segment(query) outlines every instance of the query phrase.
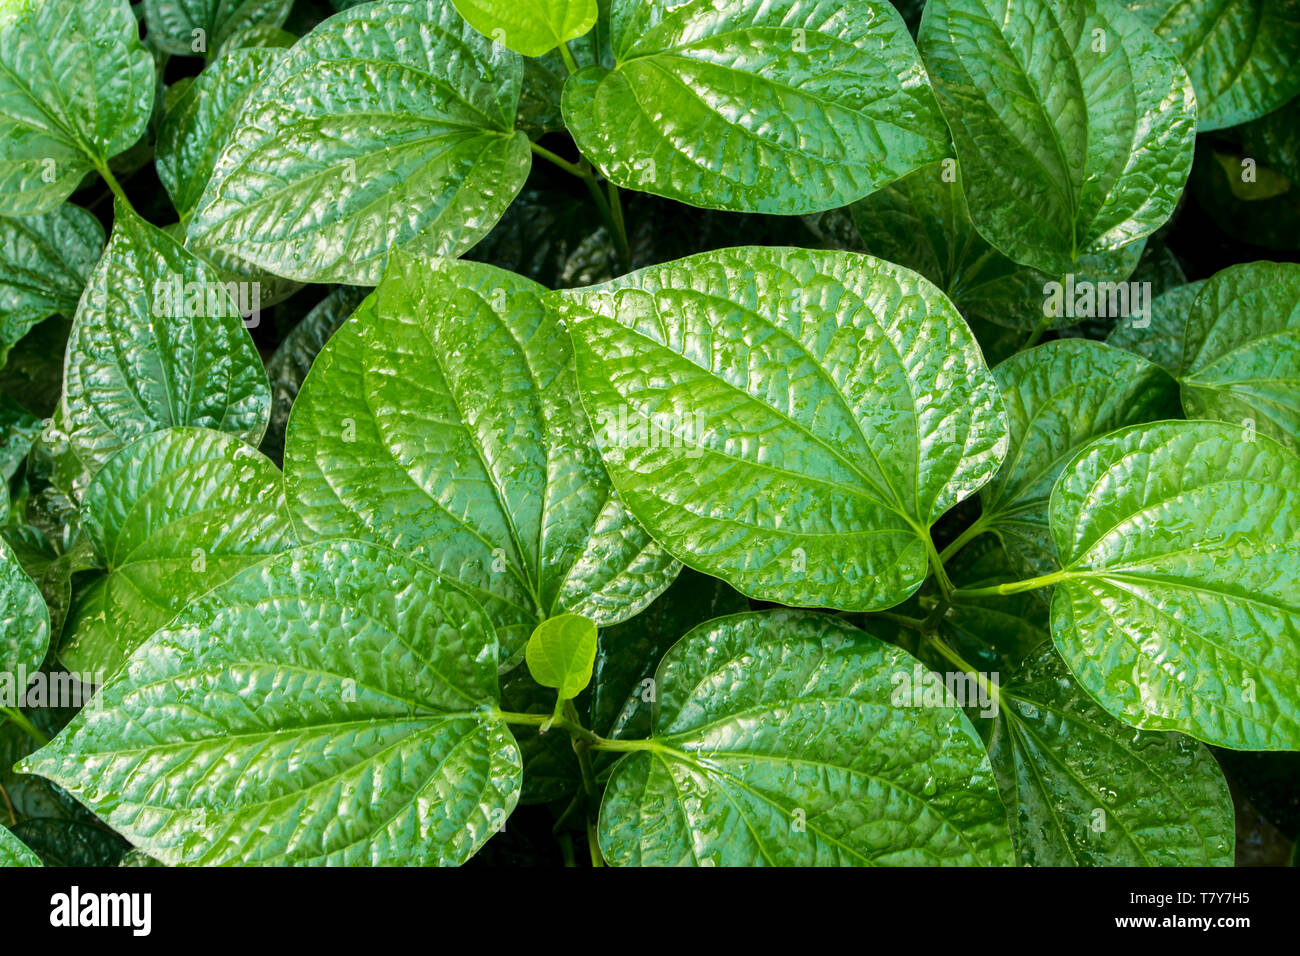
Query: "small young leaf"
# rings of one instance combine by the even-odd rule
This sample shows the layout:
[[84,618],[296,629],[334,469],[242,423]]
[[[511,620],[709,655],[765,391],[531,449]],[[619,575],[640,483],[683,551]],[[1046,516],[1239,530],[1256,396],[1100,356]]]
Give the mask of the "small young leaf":
[[615,865],[1003,865],[1012,862],[1007,820],[983,746],[966,718],[955,707],[906,708],[890,704],[898,672],[910,673],[916,662],[905,652],[829,616],[794,612],[757,612],[716,619],[692,631],[669,651],[658,668],[654,732],[647,749],[627,755],[613,770],[599,817],[600,846],[606,858]]
[[165,864],[244,864],[429,865],[462,863],[503,824],[518,799],[520,759],[509,729],[496,715],[498,657],[490,623],[476,604],[423,567],[383,547],[351,540],[300,547],[247,570],[194,602],[138,649],[123,669],[51,744],[23,761],[19,770],[54,779],[137,847]]
[[1052,635],[1062,656],[1084,689],[1110,714],[1139,729],[1182,731],[1206,742],[1237,749],[1300,749],[1300,548],[1300,458],[1273,440],[1226,424],[1200,421],[1131,426],[1094,441],[1063,471],[1051,497],[1051,527],[1063,569],[1052,599]]
[[773,248],[737,248],[708,253],[646,269],[596,287],[551,295],[574,337],[582,398],[600,437],[605,463],[621,499],[652,536],[684,563],[725,580],[749,596],[793,605],[868,610],[897,605],[925,580],[930,524],[993,476],[1006,451],[1006,425],[997,388],[965,323],[942,294],[921,276],[887,262],[849,253]]
[[75,672],[114,674],[137,646],[188,602],[252,564],[297,544],[289,522],[278,470],[258,452],[234,437],[204,429],[175,428],[145,436],[112,457],[91,481],[81,505],[82,523],[99,565],[108,572],[80,597],[58,655],[64,665]]
[[141,0],[149,38],[159,49],[171,54],[211,57],[231,35],[241,30],[257,26],[277,28],[284,24],[294,0]]
[[456,8],[470,25],[488,37],[527,57],[540,57],[564,43],[587,34],[595,24],[598,11],[596,0],[454,0]]
[[544,620],[532,633],[526,647],[526,663],[532,678],[543,687],[555,688],[561,700],[570,700],[578,695],[591,681],[597,645],[597,627],[588,619],[576,614],[564,614]]
[[0,215],[21,216],[43,212],[60,204],[74,191],[86,173],[132,146],[145,131],[155,96],[155,60],[139,41],[139,26],[127,0],[28,0],[0,9]]
[[1300,263],[1254,262],[1228,267],[1207,280],[1187,313],[1182,366],[1178,372],[1184,409],[1189,418],[1210,418],[1256,428],[1295,449],[1300,449]]
[[0,868],[19,867],[38,867],[43,865],[37,855],[4,826],[0,824]]
[[398,256],[369,309],[362,307],[330,340],[304,383],[288,426],[285,459],[287,497],[298,528],[308,538],[342,536],[378,540],[398,548],[469,587],[494,619],[504,655],[517,660],[532,630],[544,619],[565,612],[584,615],[601,627],[633,616],[670,584],[679,567],[636,523],[613,494],[578,397],[568,336],[540,299],[545,290],[529,280],[480,263],[420,260]]
[[1189,77],[1172,52],[1153,36],[1136,16],[1108,0],[1029,0],[1011,5],[1001,0],[931,0],[926,4],[918,40],[939,101],[951,128],[972,217],[981,234],[1012,259],[1054,275],[1076,272],[1084,256],[1109,253],[1154,232],[1173,212],[1192,164],[1197,103]]
[[70,448],[83,469],[72,489],[78,492],[105,461],[136,438],[170,426],[190,425],[226,431],[255,446],[265,431],[271,400],[263,366],[235,303],[218,275],[163,233],[118,204],[113,237],[87,285],[68,341],[62,409]]
[[1049,641],[999,688],[1003,705],[993,725],[988,747],[993,767],[1007,805],[1019,864],[1035,866],[1231,866],[1233,861],[1234,805],[1221,769],[1206,747],[1180,734],[1135,732],[1099,708],[1072,680]]
[[56,313],[72,316],[87,280],[104,247],[104,231],[98,220],[84,209],[66,204],[41,214],[18,218],[0,217],[0,365],[11,346],[40,321]]
[[592,65],[570,76],[563,93],[564,120],[583,154],[615,184],[707,208],[782,214],[808,213],[848,203],[945,154],[948,137],[921,63],[901,16],[884,0],[777,0],[760,3],[720,4],[710,0],[613,0],[611,14],[614,66]]
[[1300,93],[1300,72],[1295,68],[1300,59],[1300,6],[1292,0],[1124,0],[1125,4],[1173,49],[1187,68],[1196,91],[1198,133],[1235,126],[1264,115]]
[[1025,351],[1001,363],[992,372],[1001,390],[1010,427],[1010,444],[1004,464],[994,479],[979,492],[984,510],[979,522],[999,534],[1022,577],[1044,574],[1058,567],[1048,524],[1048,505],[1052,488],[1063,467],[1085,443],[1123,426],[1158,419],[1177,412],[1176,385],[1167,373],[1138,356],[1087,339],[1062,339]]
[[449,0],[393,0],[360,5],[329,18],[296,44],[244,104],[188,229],[194,248],[215,247],[281,276],[315,282],[377,283],[393,246],[424,255],[459,256],[485,235],[521,188],[532,162],[527,135],[514,129],[522,72],[519,56],[495,45],[464,22]]

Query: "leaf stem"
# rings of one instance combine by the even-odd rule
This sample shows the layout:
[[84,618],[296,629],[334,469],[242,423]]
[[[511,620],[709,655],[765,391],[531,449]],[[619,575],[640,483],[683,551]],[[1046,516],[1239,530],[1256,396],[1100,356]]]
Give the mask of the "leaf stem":
[[49,743],[49,737],[34,726],[22,712],[16,709],[0,706],[0,712],[26,733],[32,739],[42,747]]
[[1069,571],[1058,571],[1048,574],[1014,582],[1007,582],[991,586],[975,588],[958,588],[951,593],[954,600],[973,598],[1003,596],[1021,593],[1051,586],[1070,577]]
[[1018,351],[1024,351],[1029,349],[1036,345],[1049,329],[1051,324],[1050,317],[1045,316],[1038,324]]
[[1001,693],[997,684],[991,681],[982,673],[969,663],[943,641],[933,634],[927,634],[925,638],[926,643],[941,656],[954,665],[974,677],[976,681],[988,696],[990,700],[997,700],[1000,709],[1002,705]]
[[97,170],[115,197],[119,200],[134,212],[134,208],[131,203],[122,187],[106,163],[96,166]]
[[611,180],[606,182],[612,221],[614,228],[614,238],[619,256],[626,270],[631,268],[631,254],[619,189]]
[[927,530],[923,535],[926,546],[930,564],[940,589],[945,600],[950,600],[954,590],[952,583],[947,574],[942,559],[935,546]]
[[589,818],[587,828],[588,842],[592,867],[603,867],[606,865],[599,847],[597,829],[595,822]]
[[530,142],[530,149],[537,155],[569,173],[580,178],[587,179],[591,176],[589,168],[584,165],[576,164],[564,159],[557,154],[534,142]]
[[990,523],[986,521],[986,515],[982,514],[939,554],[941,562],[946,563],[967,544],[976,537],[988,529]]
[[567,42],[562,42],[558,48],[567,70],[571,74],[578,72],[579,68],[568,46]]

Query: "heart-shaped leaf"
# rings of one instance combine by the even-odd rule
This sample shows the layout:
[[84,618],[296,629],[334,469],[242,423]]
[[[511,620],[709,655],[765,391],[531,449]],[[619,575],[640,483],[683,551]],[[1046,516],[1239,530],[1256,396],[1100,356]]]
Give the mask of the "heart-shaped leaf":
[[598,629],[590,620],[580,615],[564,614],[543,621],[532,633],[526,647],[526,663],[530,675],[540,686],[557,689],[559,700],[571,700],[590,684],[597,646]]
[[106,167],[109,159],[132,146],[144,134],[154,99],[155,61],[139,40],[139,27],[128,0],[27,0],[0,10],[0,215],[24,216],[49,210],[66,200],[89,170]]
[[972,217],[982,236],[1012,259],[1054,275],[1076,272],[1082,257],[1109,253],[1154,232],[1172,214],[1191,168],[1196,115],[1195,95],[1184,67],[1136,16],[1108,0],[931,0],[926,4],[918,40],[939,102],[951,128]]
[[1268,113],[1300,93],[1300,72],[1295,68],[1300,59],[1300,6],[1292,0],[1125,0],[1126,7],[1138,15],[1159,37],[1167,42],[1186,66],[1196,90],[1198,131],[1203,132],[1234,126]]
[[1135,732],[1103,711],[1074,683],[1049,641],[999,687],[1002,706],[992,728],[988,750],[1009,814],[1019,864],[1035,866],[1232,866],[1233,860],[1234,807],[1228,787],[1217,762],[1206,747],[1180,734]]
[[11,346],[40,321],[54,314],[73,315],[86,282],[103,249],[105,239],[103,228],[95,217],[80,207],[64,204],[44,213],[20,218],[0,217],[0,365]]
[[493,44],[461,19],[450,0],[394,0],[363,4],[327,19],[280,58],[274,71],[244,104],[188,230],[196,248],[216,247],[278,275],[310,282],[338,281],[371,285],[378,281],[391,248],[400,246],[420,254],[457,256],[486,235],[522,186],[532,161],[527,136],[514,128],[522,74],[519,56]]
[[896,674],[911,671],[915,661],[908,654],[830,616],[788,612],[758,612],[717,619],[693,630],[666,654],[657,671],[654,734],[646,746],[615,765],[599,816],[600,846],[609,862],[620,865],[1000,865],[1012,862],[1006,817],[982,743],[961,711],[951,707],[906,708],[890,704]]
[[294,0],[141,0],[149,38],[159,49],[171,54],[210,56],[233,34],[241,30],[259,26],[277,28],[286,21]]
[[1052,600],[1052,634],[1060,653],[1084,689],[1108,712],[1131,726],[1151,730],[1180,730],[1206,742],[1237,749],[1300,749],[1300,539],[1300,458],[1273,440],[1218,422],[1165,422],[1126,428],[1095,441],[1065,468],[1052,494],[1050,520],[1063,571],[1046,580],[1058,581]]
[[525,56],[539,57],[570,40],[586,35],[596,23],[598,9],[596,0],[487,0],[454,0],[455,6],[468,23],[488,37]]
[[926,577],[930,524],[992,477],[1005,453],[1007,436],[1000,398],[973,336],[952,305],[931,283],[904,268],[858,254],[775,248],[736,248],[707,253],[641,271],[593,288],[553,294],[552,301],[573,333],[583,400],[600,437],[605,463],[622,500],[652,536],[684,563],[723,579],[751,597],[794,605],[869,610],[897,605]]
[[270,398],[264,369],[240,314],[239,305],[215,271],[119,203],[112,238],[87,285],[67,345],[62,412],[70,449],[83,469],[73,486],[78,491],[109,457],[141,435],[172,426],[190,425],[226,431],[255,446],[267,426]]
[[779,0],[773,2],[720,4],[710,0],[613,0],[610,13],[615,64],[587,66],[568,79],[563,94],[564,120],[583,154],[615,184],[707,208],[782,214],[808,213],[848,203],[945,154],[948,138],[922,65],[901,16],[882,0]]
[[20,665],[32,674],[42,665],[48,648],[50,635],[50,622],[44,599],[37,586],[25,571],[9,545],[4,539],[0,539],[0,641],[0,687],[6,682],[1,678],[8,677],[12,692],[18,689],[12,685],[16,680]]
[[81,595],[59,650],[60,660],[72,671],[113,675],[139,644],[176,614],[190,599],[211,589],[245,568],[297,543],[290,525],[278,469],[254,449],[233,437],[205,429],[173,428],[143,437],[110,459],[91,481],[81,504],[82,524],[99,564],[108,573]]
[[1164,371],[1137,355],[1084,339],[1062,339],[1022,352],[998,365],[992,372],[1001,389],[1010,429],[1010,444],[1004,464],[995,477],[980,493],[983,509],[979,527],[997,531],[1019,571],[1024,576],[1044,574],[1058,567],[1048,521],[1048,505],[1052,488],[1063,467],[1081,447],[1093,439],[1124,426],[1177,414],[1176,385]]
[[516,275],[479,263],[420,260],[398,256],[368,309],[363,305],[327,344],[303,386],[289,423],[285,459],[287,497],[297,525],[305,537],[360,537],[389,543],[471,588],[495,622],[504,655],[516,660],[533,629],[546,618],[565,612],[584,615],[602,627],[633,616],[670,584],[679,567],[636,523],[614,496],[578,397],[568,336],[542,302],[543,287]]
[[383,547],[351,540],[300,547],[247,570],[194,602],[135,652],[126,666],[51,744],[23,761],[20,772],[41,774],[65,788],[137,847],[165,864],[263,864],[424,865],[461,863],[502,825],[518,800],[520,759],[508,727],[495,715],[497,652],[490,622],[473,602],[427,569]]

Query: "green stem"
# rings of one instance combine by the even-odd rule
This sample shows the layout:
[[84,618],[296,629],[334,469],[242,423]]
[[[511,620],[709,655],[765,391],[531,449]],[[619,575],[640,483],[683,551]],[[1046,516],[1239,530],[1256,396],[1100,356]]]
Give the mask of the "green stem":
[[493,715],[509,724],[534,726],[539,728],[544,727],[558,727],[578,739],[585,740],[593,746],[598,746],[604,739],[586,729],[579,724],[563,716],[557,720],[554,714],[532,714],[494,710]]
[[1020,347],[1019,351],[1024,351],[1029,349],[1036,345],[1050,327],[1051,323],[1050,317],[1045,317],[1031,333],[1025,343]]
[[885,611],[870,612],[870,617],[879,618],[893,622],[903,627],[913,630],[920,631],[924,631],[926,622],[920,619]]
[[579,68],[571,52],[568,47],[567,43],[561,43],[558,48],[567,70],[570,74],[578,72]]
[[607,189],[617,251],[625,270],[630,269],[631,265],[631,255],[630,248],[619,190],[615,184],[607,180]]
[[42,747],[49,743],[49,737],[34,726],[20,710],[0,706],[0,713],[12,721],[30,737]]
[[599,847],[598,840],[597,827],[594,821],[589,819],[587,826],[588,843],[592,867],[602,867],[606,865]]
[[529,144],[533,153],[550,162],[565,171],[580,178],[587,179],[592,176],[588,167],[564,159],[555,153],[533,142]]
[[943,562],[927,530],[923,535],[929,558],[930,564],[945,600],[951,599],[954,589],[944,567]]
[[954,600],[974,598],[1003,596],[1016,594],[1052,586],[1070,577],[1069,572],[1058,571],[1048,574],[1014,582],[1008,582],[980,588],[958,588],[951,593]]
[[132,205],[118,181],[106,163],[97,167],[97,170],[115,197],[119,200],[134,212]]
[[940,560],[946,564],[951,558],[973,539],[988,529],[989,522],[985,521],[986,515],[982,514],[939,554]]
[[1001,695],[998,685],[988,680],[987,677],[966,661],[955,651],[944,642],[932,634],[926,637],[926,642],[941,656],[960,669],[973,676],[977,682],[985,692],[990,700],[997,700],[1000,708],[1002,703]]

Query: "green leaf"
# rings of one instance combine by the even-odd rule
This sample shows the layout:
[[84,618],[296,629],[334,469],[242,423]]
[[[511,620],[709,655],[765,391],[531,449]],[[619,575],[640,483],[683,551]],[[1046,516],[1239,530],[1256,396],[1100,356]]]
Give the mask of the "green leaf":
[[35,867],[42,866],[40,859],[34,852],[25,845],[4,826],[0,826],[0,868],[17,867]]
[[1254,262],[1228,267],[1208,279],[1187,312],[1182,365],[1178,373],[1184,410],[1191,418],[1210,418],[1254,427],[1295,449],[1300,448],[1300,265],[1291,263]]
[[[68,342],[62,405],[70,446],[84,471],[74,487],[81,487],[105,461],[136,438],[167,427],[190,425],[226,431],[255,446],[266,429],[270,400],[265,371],[236,305],[217,274],[163,233],[118,204],[113,237],[87,285]],[[178,283],[183,295],[174,294]]]
[[278,469],[258,452],[232,436],[198,428],[175,428],[142,437],[109,460],[90,483],[81,505],[82,524],[99,566],[107,571],[74,612],[58,656],[73,672],[114,674],[139,644],[176,614],[192,598],[225,581],[243,569],[296,544],[284,500]]
[[1166,417],[1177,412],[1176,385],[1164,371],[1137,355],[1084,339],[1060,339],[1020,353],[998,365],[992,372],[1001,389],[1010,429],[1010,443],[1004,464],[992,481],[980,491],[983,511],[979,524],[998,533],[1020,574],[1027,577],[1055,570],[1058,566],[1048,521],[1048,506],[1052,488],[1066,463],[1089,441],[1121,427]]
[[253,49],[286,49],[295,45],[299,37],[295,34],[280,28],[265,25],[248,27],[229,33],[216,50],[215,58],[220,58],[240,50]]
[[486,36],[527,57],[540,57],[558,46],[588,33],[595,24],[597,17],[597,0],[453,0],[457,9],[469,24]]
[[563,612],[581,614],[603,627],[633,616],[669,585],[679,568],[623,510],[604,471],[574,383],[571,345],[556,316],[542,306],[542,286],[482,263],[420,260],[399,256],[379,289],[372,309],[361,308],[330,340],[304,383],[288,426],[285,460],[288,505],[304,538],[343,536],[377,540],[397,548],[469,587],[493,618],[505,659],[518,659],[532,630],[542,621]]
[[314,307],[285,336],[266,365],[272,396],[270,420],[261,448],[274,462],[283,460],[285,434],[290,412],[303,382],[318,354],[330,338],[350,315],[363,308],[372,310],[374,302],[364,302],[366,290],[341,285],[332,291]]
[[1196,90],[1198,132],[1205,132],[1234,126],[1267,114],[1300,92],[1300,71],[1295,70],[1300,58],[1300,6],[1293,0],[1125,0],[1127,8],[1137,14],[1160,38],[1166,41],[1186,66]]
[[[1065,326],[1081,320],[1085,316],[1047,316],[1049,274],[1016,263],[992,247],[974,228],[955,165],[949,170],[950,160],[917,171],[847,207],[862,251],[919,272],[939,287],[966,318],[1029,331],[1053,317],[1052,325]],[[1133,272],[1144,249],[1142,240],[1125,245],[1111,254],[1085,257],[1077,267],[1080,280],[1121,282]]]
[[0,217],[0,365],[10,348],[35,325],[49,316],[58,313],[70,316],[75,312],[82,290],[104,246],[104,231],[98,220],[84,209],[64,204],[45,213],[19,218]]
[[7,394],[0,393],[0,483],[7,483],[26,459],[33,443],[41,433],[43,422]]
[[1214,758],[1206,747],[1180,734],[1136,732],[1108,715],[1079,689],[1048,642],[999,688],[1003,704],[990,732],[989,753],[1009,814],[1019,864],[1034,866],[1232,866],[1233,859],[1234,808],[1228,786]]
[[1052,633],[1059,651],[1082,686],[1108,712],[1133,727],[1149,730],[1180,730],[1206,742],[1237,749],[1300,749],[1300,551],[1300,458],[1271,439],[1214,422],[1165,422],[1122,429],[1092,443],[1065,469],[1051,496],[1051,526],[1063,569],[1052,599]]
[[1151,313],[1145,325],[1132,321],[1119,323],[1106,339],[1107,344],[1139,354],[1175,377],[1183,365],[1184,357],[1186,320],[1192,304],[1206,280],[1200,280],[1175,287],[1157,296],[1151,303]]
[[526,662],[530,675],[541,686],[557,689],[560,700],[570,700],[578,695],[591,681],[597,645],[597,628],[590,620],[580,615],[564,614],[543,621],[533,632],[526,646]]
[[1153,37],[1139,19],[1116,4],[1094,0],[1029,0],[1011,6],[1000,0],[932,0],[926,5],[918,40],[940,104],[951,128],[973,221],[990,243],[1014,260],[1055,275],[1077,272],[1082,257],[1109,253],[1154,232],[1172,214],[1191,167],[1196,114],[1194,93],[1187,73],[1168,48]]
[[279,59],[277,67],[245,102],[188,230],[195,248],[215,247],[279,275],[304,281],[376,284],[392,247],[426,255],[459,256],[485,235],[521,188],[532,161],[527,136],[514,128],[522,74],[519,56],[496,46],[464,22],[448,0],[396,0],[365,4],[330,17]]
[[280,27],[288,16],[294,0],[142,0],[143,12],[151,42],[166,53],[184,55],[207,55],[215,51],[236,31],[253,27]]
[[614,65],[590,65],[569,77],[563,95],[564,120],[583,154],[613,183],[705,208],[781,214],[809,213],[848,203],[945,154],[948,138],[922,65],[901,16],[882,0],[777,0],[765,3],[719,4],[711,0],[613,0],[611,18]]
[[1291,180],[1293,184],[1300,182],[1300,96],[1281,107],[1239,129],[1243,151],[1261,164],[1266,164]]
[[867,610],[893,606],[919,587],[926,575],[930,524],[993,476],[1006,450],[1006,426],[997,389],[969,330],[948,300],[929,282],[902,267],[857,254],[793,249],[739,248],[707,253],[643,270],[596,287],[551,296],[574,337],[582,399],[598,432],[607,468],[623,502],[652,536],[683,563],[723,579],[750,597],[792,605]]
[[670,650],[658,668],[654,734],[645,749],[629,754],[614,768],[599,816],[600,847],[609,862],[619,865],[1000,865],[1012,862],[1006,818],[982,744],[964,715],[950,707],[908,709],[888,705],[898,672],[912,672],[913,657],[828,615],[762,611],[721,618],[695,629]]
[[157,149],[157,171],[181,219],[185,220],[194,212],[213,173],[218,157],[241,120],[250,95],[267,77],[284,54],[279,50],[240,50],[211,63],[168,108],[159,130]]
[[11,682],[17,680],[16,674],[20,666],[32,674],[42,665],[48,648],[50,636],[50,623],[49,616],[41,591],[25,571],[9,545],[4,539],[0,539],[0,640],[0,678],[8,677]]
[[520,783],[519,757],[508,727],[495,715],[497,652],[490,622],[473,602],[425,568],[386,548],[351,540],[301,547],[253,567],[191,604],[166,628],[156,633],[55,740],[20,764],[21,772],[42,774],[65,788],[138,848],[165,864],[458,864],[504,824],[517,799]]
[[106,166],[108,159],[132,146],[145,131],[154,98],[155,70],[153,58],[139,41],[137,21],[127,0],[29,0],[0,11],[0,215],[19,216],[48,211],[65,201],[90,169]]

